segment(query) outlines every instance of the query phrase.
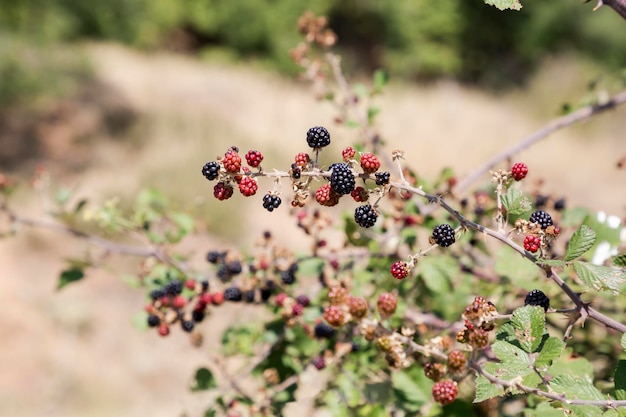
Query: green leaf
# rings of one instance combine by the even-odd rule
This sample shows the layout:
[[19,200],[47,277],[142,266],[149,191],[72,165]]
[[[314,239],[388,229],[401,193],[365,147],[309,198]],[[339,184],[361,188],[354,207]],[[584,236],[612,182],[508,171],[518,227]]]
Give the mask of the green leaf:
[[515,329],[515,333],[521,347],[527,352],[533,352],[538,348],[542,340],[545,326],[545,314],[543,308],[536,306],[526,306],[516,309],[513,313],[511,320],[511,323]]
[[557,392],[564,394],[567,399],[594,400],[604,400],[606,399],[602,393],[598,389],[594,387],[590,379],[586,377],[575,376],[570,374],[564,374],[554,377],[550,382],[551,388]]
[[420,274],[426,285],[430,290],[438,294],[450,292],[450,282],[459,275],[460,270],[456,261],[451,257],[447,255],[443,255],[439,256],[428,256],[419,260],[419,268]]
[[563,352],[565,348],[565,343],[559,339],[554,337],[549,337],[543,344],[535,361],[535,367],[547,366],[551,365],[552,361],[559,357]]
[[431,397],[430,389],[432,389],[432,383],[428,383],[428,387],[420,386],[414,378],[405,371],[400,372],[394,372],[391,376],[393,392],[407,410],[414,411],[419,410],[421,406],[429,401]]
[[516,188],[511,187],[507,189],[506,194],[502,196],[502,203],[508,214],[513,215],[520,215],[525,213],[532,208],[532,204],[529,198],[524,194]]
[[79,268],[72,267],[65,270],[61,272],[57,289],[59,290],[69,284],[80,280],[84,277],[84,273],[83,269]]
[[563,410],[559,409],[553,408],[549,402],[540,402],[535,409],[524,409],[524,417],[563,417],[564,415]]
[[211,389],[216,388],[217,385],[214,376],[210,370],[206,368],[202,367],[202,368],[197,369],[191,384],[191,390],[194,392],[202,391]]
[[375,106],[368,106],[367,111],[367,118],[368,122],[370,125],[373,124],[374,120],[376,116],[380,111],[380,108]]
[[596,232],[588,226],[583,224],[579,228],[572,236],[569,242],[568,241],[565,257],[565,261],[571,261],[581,256],[593,246],[596,240]]
[[387,72],[383,70],[379,69],[374,72],[373,77],[373,82],[374,92],[376,93],[380,93],[387,83],[389,77]]
[[217,410],[213,409],[209,409],[205,412],[204,417],[216,417]]
[[519,10],[523,7],[522,6],[519,0],[484,0],[486,4],[494,6],[500,10],[504,10],[508,9],[513,10]]
[[509,380],[518,377],[522,377],[530,373],[534,372],[531,366],[531,362],[528,354],[521,349],[514,345],[503,341],[497,341],[492,344],[492,350],[502,362],[497,364],[499,369],[495,373],[503,379]]
[[573,264],[575,272],[587,286],[597,291],[608,292],[614,295],[619,295],[622,284],[626,281],[626,269],[595,265],[586,262],[576,261]]
[[592,364],[586,359],[582,357],[575,357],[573,354],[571,349],[566,349],[566,353],[557,359],[555,359],[548,373],[554,377],[559,375],[566,374],[574,375],[579,377],[592,378],[594,374],[594,369]]
[[495,263],[494,267],[496,274],[506,277],[511,281],[514,282],[516,287],[520,287],[529,291],[536,287],[536,278],[541,271],[532,263],[508,246],[502,246],[496,253]]
[[476,378],[475,385],[476,383],[476,392],[475,396],[474,403],[478,403],[489,399],[495,397],[504,395],[504,389],[491,382],[481,375]]
[[612,262],[614,266],[618,267],[622,267],[622,268],[626,267],[626,254],[619,254],[614,258]]
[[614,377],[615,389],[615,395],[618,400],[626,400],[626,360],[623,359],[619,361],[615,371]]

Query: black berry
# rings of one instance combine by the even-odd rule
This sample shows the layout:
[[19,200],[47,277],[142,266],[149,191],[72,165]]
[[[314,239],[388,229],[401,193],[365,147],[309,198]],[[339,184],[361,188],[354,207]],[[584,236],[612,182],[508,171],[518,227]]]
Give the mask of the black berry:
[[546,312],[549,307],[550,303],[549,299],[541,290],[535,289],[530,291],[525,298],[524,305],[539,306],[543,307]]
[[384,172],[379,172],[375,173],[375,183],[380,186],[388,184],[390,180],[390,173],[386,171]]
[[205,316],[205,314],[204,310],[193,310],[192,313],[192,317],[194,322],[198,323],[204,320]]
[[566,206],[566,202],[564,198],[560,198],[554,202],[554,209],[558,211],[564,210]]
[[281,203],[281,200],[279,196],[270,194],[266,194],[263,198],[263,207],[270,212],[271,212],[279,207]]
[[350,168],[348,164],[342,163],[336,163],[331,165],[332,173],[331,171],[330,183],[331,189],[340,195],[349,194],[355,189],[356,184],[355,177]]
[[168,283],[164,286],[164,290],[167,294],[172,295],[177,295],[181,293],[183,288],[183,285],[181,281],[176,280]]
[[225,254],[217,251],[209,251],[206,256],[207,262],[215,264],[219,262],[224,259]]
[[190,332],[193,330],[194,326],[194,321],[190,321],[184,320],[181,323],[181,325],[182,329],[186,332]]
[[307,132],[307,138],[306,136],[307,144],[312,148],[322,148],[328,146],[330,143],[330,135],[327,129],[321,126],[311,127]]
[[242,272],[242,265],[240,261],[232,261],[225,265],[230,275],[236,275]]
[[150,292],[150,298],[153,300],[157,300],[165,296],[167,294],[161,289],[155,289]]
[[245,302],[249,303],[253,303],[255,300],[255,290],[251,289],[253,290],[249,290],[245,291],[243,295]]
[[157,327],[160,323],[160,319],[158,316],[150,314],[147,319],[147,323],[149,327]]
[[546,229],[549,226],[553,225],[553,222],[551,217],[549,214],[542,210],[537,210],[530,216],[529,221],[533,223],[536,223],[540,225],[542,229]]
[[328,324],[324,322],[319,322],[321,323],[316,324],[314,328],[314,331],[315,337],[323,339],[325,338],[329,338],[334,335],[335,331],[333,327]]
[[209,180],[215,180],[218,176],[220,166],[218,162],[213,161],[205,164],[202,169],[202,173],[205,178]]
[[376,222],[378,215],[375,211],[371,205],[367,204],[367,205],[360,206],[355,209],[354,218],[356,223],[360,226],[365,228],[369,228],[373,226]]
[[224,292],[224,299],[228,301],[238,302],[242,300],[242,293],[240,289],[236,287],[228,287]]
[[281,274],[281,278],[282,282],[286,285],[290,285],[294,284],[296,280],[295,271],[294,271],[290,269],[289,270],[283,271]]
[[442,224],[437,226],[433,229],[432,235],[434,242],[438,245],[442,247],[447,247],[455,243],[455,234],[454,230],[450,225],[446,224]]

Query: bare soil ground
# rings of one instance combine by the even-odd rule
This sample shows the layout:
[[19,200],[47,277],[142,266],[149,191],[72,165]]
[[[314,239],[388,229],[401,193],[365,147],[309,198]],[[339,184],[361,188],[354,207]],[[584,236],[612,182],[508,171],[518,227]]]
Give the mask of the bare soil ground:
[[[206,358],[218,346],[221,329],[236,320],[245,320],[256,315],[253,306],[236,311],[226,308],[202,327],[207,344],[196,351],[180,333],[163,340],[154,334],[136,332],[130,318],[141,309],[145,301],[142,292],[128,288],[113,272],[97,271],[80,284],[54,292],[63,257],[75,256],[85,250],[81,243],[51,233],[26,231],[15,238],[0,240],[0,302],[4,309],[0,318],[0,416],[152,416],[200,415],[210,397],[186,392],[185,387],[196,368],[207,363]],[[109,45],[95,45],[89,48],[100,78],[121,91],[144,119],[128,141],[94,143],[92,164],[88,170],[66,175],[64,180],[77,187],[80,194],[98,199],[113,195],[132,196],[143,186],[163,187],[182,207],[194,204],[205,214],[212,237],[194,244],[199,256],[222,242],[247,248],[263,229],[272,228],[277,238],[296,246],[304,244],[285,212],[266,215],[259,204],[244,209],[241,197],[219,205],[211,199],[209,184],[200,176],[200,167],[233,144],[262,150],[266,156],[265,168],[287,168],[294,154],[304,149],[304,131],[314,124],[331,125],[332,107],[314,101],[306,86],[254,68],[200,62],[183,57],[163,54],[148,55]],[[554,61],[526,91],[497,96],[463,88],[449,81],[425,87],[392,84],[381,99],[380,129],[390,148],[405,149],[408,163],[429,179],[445,166],[453,166],[460,178],[497,152],[507,148],[549,121],[562,100],[582,95],[578,89],[587,73],[566,62]],[[568,205],[582,205],[624,217],[626,171],[614,168],[618,158],[626,154],[626,107],[560,133],[517,156],[531,167],[533,180],[545,179],[544,191],[567,197]],[[356,138],[356,131],[333,127],[333,151],[336,155]],[[17,197],[25,214],[40,215],[37,203],[24,192]]]

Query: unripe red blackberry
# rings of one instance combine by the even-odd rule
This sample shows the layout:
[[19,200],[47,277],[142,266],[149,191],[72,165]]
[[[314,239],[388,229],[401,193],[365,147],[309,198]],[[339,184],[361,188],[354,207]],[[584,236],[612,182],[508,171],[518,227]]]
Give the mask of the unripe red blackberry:
[[390,271],[393,277],[399,280],[402,280],[408,276],[410,271],[407,262],[403,261],[404,260],[401,260],[397,261],[391,266]]
[[307,143],[310,147],[315,149],[320,148],[327,147],[330,143],[330,135],[327,129],[321,126],[317,126],[309,129],[306,136]]
[[525,298],[524,305],[541,306],[546,312],[550,305],[550,300],[541,290],[535,289],[530,291]]
[[240,172],[242,160],[239,154],[232,148],[225,153],[223,160],[222,158],[222,163],[226,171],[230,173],[236,173]]
[[354,215],[354,219],[357,224],[362,227],[367,228],[373,227],[375,225],[378,215],[374,209],[370,204],[360,206],[355,209]]
[[356,154],[356,150],[352,147],[348,146],[350,147],[346,147],[342,152],[342,157],[344,161],[344,162],[348,162],[354,158]]
[[296,297],[296,302],[304,307],[306,307],[310,305],[310,299],[308,296],[304,295],[300,295]]
[[304,308],[301,304],[296,303],[296,304],[293,305],[292,310],[292,315],[295,316],[300,316],[303,314]]
[[466,354],[459,350],[454,350],[449,352],[447,360],[448,367],[451,371],[456,372],[462,371],[466,368],[467,360]]
[[553,222],[551,216],[546,212],[542,210],[537,210],[530,216],[529,220],[531,223],[535,223],[539,224],[542,229],[546,229],[549,226],[553,225]]
[[345,313],[343,309],[334,305],[332,305],[325,308],[323,315],[323,317],[331,326],[335,327],[339,327],[345,323]]
[[364,173],[369,174],[376,172],[380,167],[381,163],[377,156],[371,153],[364,153],[361,155],[360,162],[361,167]]
[[540,247],[541,243],[541,239],[539,236],[530,234],[524,238],[523,246],[524,244],[524,249],[530,252],[534,253],[538,251]]
[[261,152],[256,150],[250,150],[246,153],[245,158],[249,166],[254,168],[258,167],[264,158]]
[[212,304],[217,306],[222,304],[224,301],[224,293],[222,292],[216,292],[211,294],[211,302]]
[[489,345],[489,333],[485,330],[481,328],[477,328],[473,330],[475,331],[471,331],[469,335],[469,344],[475,349],[483,349]]
[[438,245],[442,247],[447,247],[455,243],[455,231],[450,225],[446,224],[442,224],[437,226],[433,229],[432,236],[432,240]]
[[184,296],[178,295],[174,297],[172,301],[172,307],[176,308],[177,309],[183,308],[186,305],[187,301]]
[[161,323],[158,328],[158,334],[164,337],[168,335],[170,331],[168,325],[165,323]]
[[239,185],[239,189],[242,194],[247,197],[253,195],[257,192],[258,188],[257,180],[251,177],[246,176],[241,179]]
[[314,330],[314,334],[316,338],[323,339],[329,338],[334,335],[335,331],[335,329],[329,325],[323,322],[322,322],[315,324]]
[[364,298],[360,297],[356,297],[350,296],[348,300],[348,307],[350,313],[353,318],[358,320],[363,318],[367,315],[369,311],[369,307],[367,302]]
[[218,177],[220,166],[218,162],[214,161],[210,162],[208,162],[203,166],[202,170],[202,174],[206,179],[211,181],[216,179]]
[[390,293],[383,293],[378,297],[377,304],[378,310],[382,317],[386,318],[392,315],[396,311],[397,305],[397,298],[394,294]]
[[242,300],[242,293],[240,289],[236,287],[233,287],[235,286],[227,288],[224,292],[224,298],[227,302],[228,301],[238,302]]
[[525,178],[528,172],[528,168],[525,163],[519,162],[513,165],[511,169],[511,174],[515,181],[519,181]]
[[363,202],[367,201],[369,197],[369,193],[367,191],[364,187],[358,186],[350,193],[351,197],[357,202]]
[[328,298],[332,306],[333,305],[340,305],[346,303],[348,300],[349,295],[347,290],[343,287],[338,285],[330,288],[328,294]]
[[227,184],[223,182],[218,182],[214,187],[213,194],[214,192],[214,197],[221,201],[229,199],[233,194],[233,187],[229,184]]
[[443,364],[435,362],[427,362],[424,367],[424,373],[426,377],[436,382],[440,380],[444,376],[446,372],[445,366]]
[[330,184],[332,190],[341,195],[348,194],[355,188],[356,184],[355,176],[347,163],[333,163],[330,168],[331,169]]
[[440,404],[443,405],[449,404],[455,400],[458,394],[458,389],[457,384],[454,380],[447,379],[435,383],[432,389],[432,395],[434,400]]
[[196,284],[196,280],[192,279],[187,279],[184,284],[187,289],[191,290],[195,290]]
[[320,205],[330,207],[335,206],[339,201],[341,195],[337,193],[331,188],[330,184],[324,184],[317,189],[315,193],[315,199]]
[[375,173],[375,181],[376,185],[382,186],[388,184],[390,180],[390,173],[386,171],[384,172],[379,172]]
[[312,363],[317,370],[321,370],[325,368],[326,364],[325,362],[325,358],[323,356],[319,356],[315,358],[314,358],[312,362]]
[[275,298],[275,302],[277,306],[281,307],[283,306],[285,301],[288,297],[286,293],[278,293]]
[[295,156],[295,163],[298,167],[302,168],[306,167],[311,160],[310,156],[307,153],[301,152]]

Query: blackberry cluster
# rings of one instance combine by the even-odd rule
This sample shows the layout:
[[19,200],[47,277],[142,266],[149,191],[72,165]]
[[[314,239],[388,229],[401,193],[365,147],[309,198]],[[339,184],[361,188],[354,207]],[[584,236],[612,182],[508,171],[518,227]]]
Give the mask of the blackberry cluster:
[[327,129],[321,126],[311,127],[307,132],[307,138],[306,136],[307,144],[312,148],[322,148],[328,146],[330,143],[330,135]]
[[446,224],[442,224],[437,226],[433,229],[432,236],[433,239],[436,244],[442,247],[447,247],[452,245],[455,241],[455,234],[454,230],[450,225]]
[[332,170],[330,180],[330,185],[332,190],[341,195],[348,194],[355,189],[356,184],[355,177],[350,168],[348,164],[342,163],[336,163],[330,166]]
[[525,298],[524,305],[538,306],[543,307],[546,312],[550,305],[550,300],[541,290],[535,289],[529,292]]
[[263,207],[270,212],[271,212],[279,207],[281,203],[281,200],[279,196],[270,194],[266,194],[263,198]]
[[235,286],[227,288],[224,292],[224,298],[227,302],[228,301],[238,302],[242,300],[242,293],[240,289],[236,287],[233,287]]
[[378,215],[370,204],[360,206],[355,209],[354,217],[355,221],[358,225],[362,227],[367,228],[373,227],[376,222]]
[[206,179],[211,181],[216,179],[218,177],[220,166],[218,162],[214,161],[210,162],[208,162],[203,166],[202,170],[202,174]]
[[542,210],[537,210],[530,216],[529,221],[533,223],[536,223],[540,225],[542,229],[545,229],[550,226],[554,224],[553,223],[551,216],[546,212]]
[[379,172],[375,173],[375,181],[376,185],[382,186],[388,184],[390,180],[390,174],[387,170],[383,172]]

